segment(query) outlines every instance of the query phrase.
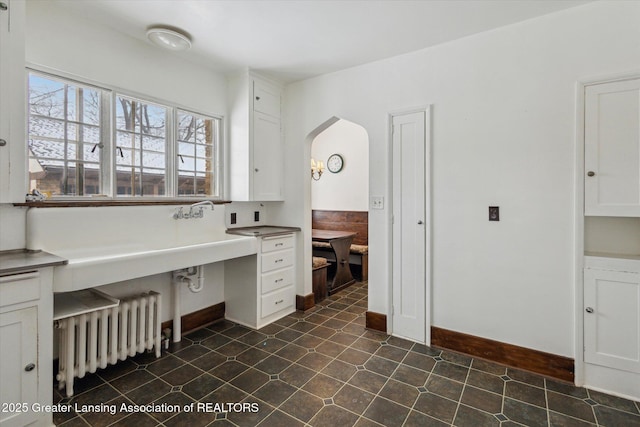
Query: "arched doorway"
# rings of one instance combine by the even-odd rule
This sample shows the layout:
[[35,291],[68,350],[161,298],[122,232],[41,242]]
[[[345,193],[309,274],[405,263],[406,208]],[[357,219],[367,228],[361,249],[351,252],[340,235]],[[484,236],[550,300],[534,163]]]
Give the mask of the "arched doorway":
[[[312,219],[312,229],[328,230],[332,232],[353,233],[352,237],[346,239],[346,249],[341,253],[335,249],[333,242],[329,248],[326,242],[313,242],[313,254],[329,259],[327,294],[332,294],[349,286],[356,281],[365,283],[368,278],[368,211],[369,189],[369,139],[367,131],[361,126],[350,121],[333,117],[320,132],[312,133],[310,165],[312,169],[311,192],[310,190]],[[320,280],[314,272],[314,282]],[[319,291],[315,290],[316,300]]]

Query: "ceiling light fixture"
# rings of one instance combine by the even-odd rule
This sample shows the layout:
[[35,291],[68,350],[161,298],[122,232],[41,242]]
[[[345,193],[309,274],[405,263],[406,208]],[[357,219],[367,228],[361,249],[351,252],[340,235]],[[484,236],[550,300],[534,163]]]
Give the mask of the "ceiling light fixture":
[[189,36],[178,31],[160,27],[152,27],[147,30],[147,36],[151,42],[163,48],[175,51],[181,51],[188,50],[191,46],[191,40]]

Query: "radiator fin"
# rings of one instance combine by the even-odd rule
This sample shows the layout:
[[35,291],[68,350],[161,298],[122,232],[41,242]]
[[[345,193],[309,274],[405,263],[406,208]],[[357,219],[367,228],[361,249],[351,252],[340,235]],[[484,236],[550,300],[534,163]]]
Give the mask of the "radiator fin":
[[57,377],[59,389],[66,388],[66,397],[72,397],[74,378],[82,378],[88,373],[94,373],[98,368],[103,369],[120,361],[145,351],[155,349],[156,358],[161,356],[161,294],[153,291],[140,295],[122,299],[118,306],[94,311],[58,320],[57,326],[60,330],[59,343],[59,367]]

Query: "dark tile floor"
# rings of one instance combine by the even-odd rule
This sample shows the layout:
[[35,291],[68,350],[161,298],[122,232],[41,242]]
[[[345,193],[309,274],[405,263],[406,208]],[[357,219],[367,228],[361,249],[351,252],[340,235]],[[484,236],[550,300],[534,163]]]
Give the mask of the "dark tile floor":
[[[367,308],[367,285],[360,283],[333,296],[307,313],[295,313],[258,331],[224,321],[190,334],[158,360],[151,354],[140,355],[77,381],[73,399],[64,399],[56,390],[54,401],[80,408],[84,405],[106,405],[84,413],[56,413],[54,419],[58,426],[202,426],[215,424],[221,426],[407,426],[596,426],[623,427],[640,426],[640,403],[588,390],[448,351],[440,350],[364,329],[364,313]],[[121,411],[123,403],[138,408],[153,402],[158,412],[136,413]],[[220,410],[224,404],[230,404],[226,413]]]

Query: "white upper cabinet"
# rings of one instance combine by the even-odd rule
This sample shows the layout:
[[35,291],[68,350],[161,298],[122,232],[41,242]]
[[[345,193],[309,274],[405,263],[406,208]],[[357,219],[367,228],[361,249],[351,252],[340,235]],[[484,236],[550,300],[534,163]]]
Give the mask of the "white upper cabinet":
[[640,78],[634,79],[586,86],[585,92],[585,216],[617,216],[640,217]]
[[0,0],[4,7],[0,7],[0,203],[24,202],[27,189],[26,180],[25,116],[24,111],[26,93],[25,82],[25,55],[24,51],[25,43],[24,31],[25,21],[25,2],[21,0]]
[[283,200],[282,190],[283,184],[283,146],[280,115],[281,97],[281,86],[269,81],[252,73],[245,73],[230,79],[229,87],[230,93],[229,99],[230,109],[229,127],[230,143],[230,195],[232,201],[274,201]]

